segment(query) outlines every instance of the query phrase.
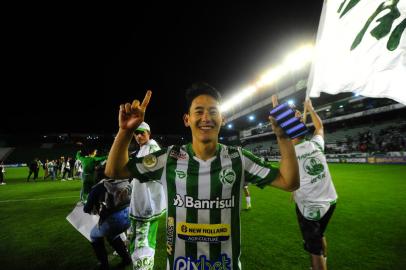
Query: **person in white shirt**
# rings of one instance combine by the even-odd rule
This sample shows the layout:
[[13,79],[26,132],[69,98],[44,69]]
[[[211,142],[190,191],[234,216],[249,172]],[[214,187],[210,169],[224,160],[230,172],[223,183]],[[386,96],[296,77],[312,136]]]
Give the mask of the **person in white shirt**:
[[[153,269],[156,244],[156,238],[159,221],[158,219],[165,213],[166,208],[165,193],[161,182],[154,181],[143,183],[134,178],[132,181],[132,193],[130,205],[130,218],[131,222],[130,245],[130,250],[133,263],[134,269],[146,270]],[[138,151],[133,152],[130,156],[141,157],[148,155],[161,149],[156,141],[150,138],[151,132],[149,125],[144,122],[134,131],[134,136],[136,141],[140,147]]]
[[[327,255],[327,243],[324,233],[331,217],[336,207],[337,195],[329,170],[324,152],[324,130],[322,121],[315,111],[310,100],[305,100],[305,106],[310,115],[315,129],[313,137],[309,140],[305,140],[304,136],[299,137],[292,140],[295,146],[296,155],[299,163],[300,183],[300,188],[293,193],[298,221],[304,242],[304,249],[310,253],[312,270],[327,269],[326,261]],[[298,110],[296,115],[300,117]]]

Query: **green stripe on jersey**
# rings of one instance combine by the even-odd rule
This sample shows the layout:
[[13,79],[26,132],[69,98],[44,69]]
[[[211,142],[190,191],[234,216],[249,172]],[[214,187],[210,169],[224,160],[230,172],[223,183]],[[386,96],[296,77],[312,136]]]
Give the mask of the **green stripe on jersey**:
[[126,166],[130,172],[131,176],[137,178],[141,182],[145,182],[153,180],[160,180],[163,173],[163,170],[167,161],[167,153],[168,149],[165,148],[155,152],[143,157],[131,157]]
[[[211,164],[210,171],[210,199],[215,200],[222,197],[222,185],[220,181],[218,176],[222,168],[220,156],[222,147],[217,149],[217,153],[216,158]],[[210,243],[210,261],[219,261],[221,253],[221,242],[216,243]],[[214,209],[210,211],[210,224],[221,224],[221,219],[222,209]]]
[[[199,180],[198,182],[199,170],[199,163],[193,158],[193,154],[191,150],[191,146],[189,143],[188,148],[189,157],[187,170],[186,189],[186,194],[196,199],[198,198]],[[192,258],[197,259],[197,242],[190,242],[186,241],[185,246],[185,250],[186,256]],[[186,213],[186,223],[198,223],[198,210],[193,208],[187,208]]]
[[262,159],[254,155],[250,152],[244,149],[241,149],[243,157],[241,158],[245,158],[245,181],[249,182],[256,185],[261,188],[269,184],[274,180],[275,180],[279,171],[277,168],[273,167],[270,162],[266,162]]
[[[233,169],[236,175],[236,180],[232,188],[232,193],[235,197],[235,207],[232,208],[231,213],[231,220],[232,250],[232,269],[236,270],[240,270],[240,255],[241,251],[240,249],[241,241],[240,236],[241,238],[240,231],[240,200],[241,192],[243,181],[243,176],[242,172],[243,168],[242,161],[243,156],[239,158],[231,158],[232,165],[232,169]],[[233,148],[229,147],[229,156],[231,157],[239,153],[237,148]]]

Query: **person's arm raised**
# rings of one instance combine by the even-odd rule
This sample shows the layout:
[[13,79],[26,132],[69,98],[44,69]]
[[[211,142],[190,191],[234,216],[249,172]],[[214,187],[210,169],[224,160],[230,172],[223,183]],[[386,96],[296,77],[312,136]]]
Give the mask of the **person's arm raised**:
[[323,137],[324,137],[324,129],[323,124],[321,119],[315,111],[313,107],[312,103],[310,99],[307,99],[305,102],[305,106],[310,115],[315,128],[314,135],[319,135]]
[[109,153],[106,165],[105,173],[108,177],[116,179],[130,178],[130,173],[126,166],[129,159],[128,154],[128,148],[132,139],[134,130],[144,121],[145,112],[150,100],[153,91],[148,90],[141,105],[138,100],[134,100],[132,104],[128,103],[120,105],[119,116],[119,129]]
[[[281,127],[277,123],[273,117],[269,117],[272,127],[272,128],[275,133],[280,150],[281,156],[280,166],[279,169],[279,173],[275,180],[271,184],[272,186],[288,191],[293,191],[299,188],[300,184],[299,171],[297,159],[295,151],[293,144],[289,138],[285,134]],[[278,103],[276,96],[272,96],[273,107],[277,107]]]

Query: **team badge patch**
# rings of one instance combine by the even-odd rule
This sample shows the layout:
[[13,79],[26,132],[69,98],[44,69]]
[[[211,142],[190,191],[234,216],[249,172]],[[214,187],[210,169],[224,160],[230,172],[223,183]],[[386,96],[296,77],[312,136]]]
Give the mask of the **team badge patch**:
[[142,161],[143,165],[147,168],[152,168],[156,166],[157,164],[157,157],[155,155],[151,154],[150,154],[146,156],[145,156]]
[[233,169],[229,168],[225,168],[220,171],[219,176],[220,180],[223,185],[233,185],[236,179],[236,174]]

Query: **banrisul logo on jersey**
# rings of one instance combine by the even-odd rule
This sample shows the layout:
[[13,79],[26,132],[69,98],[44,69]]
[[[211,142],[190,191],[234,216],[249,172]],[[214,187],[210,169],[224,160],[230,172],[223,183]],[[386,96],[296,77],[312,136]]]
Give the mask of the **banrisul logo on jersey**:
[[199,224],[182,222],[178,222],[176,225],[177,236],[182,239],[189,242],[206,242],[215,243],[228,240],[230,236],[231,229],[230,228],[230,224]]
[[219,176],[220,180],[223,185],[227,185],[232,186],[236,179],[236,174],[233,169],[229,168],[224,168],[220,171]]
[[205,255],[201,255],[197,260],[193,258],[189,257],[177,257],[175,261],[174,268],[174,270],[207,270],[211,269],[220,270],[231,270],[230,263],[231,261],[229,257],[225,254],[221,254],[220,258],[216,261],[211,261],[207,259]]
[[180,194],[176,194],[176,195],[173,201],[173,205],[177,207],[181,207],[199,209],[218,209],[233,208],[235,205],[234,194],[231,198],[227,199],[221,199],[217,196],[215,200],[203,199],[196,199],[191,196],[185,195],[183,198]]

